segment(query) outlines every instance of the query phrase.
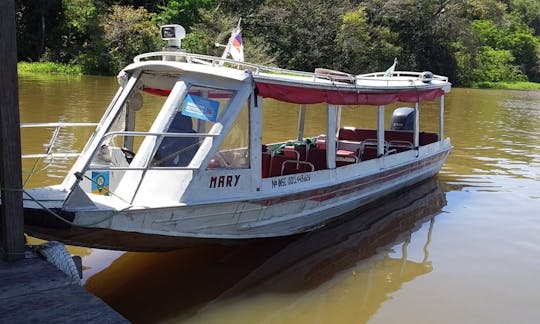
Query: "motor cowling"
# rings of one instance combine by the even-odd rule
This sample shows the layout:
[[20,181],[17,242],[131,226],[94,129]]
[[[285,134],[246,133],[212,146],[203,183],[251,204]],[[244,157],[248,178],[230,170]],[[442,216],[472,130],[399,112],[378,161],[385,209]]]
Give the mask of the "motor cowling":
[[410,130],[410,131],[414,130],[415,113],[415,109],[410,107],[401,107],[394,110],[391,121],[390,128],[392,130]]

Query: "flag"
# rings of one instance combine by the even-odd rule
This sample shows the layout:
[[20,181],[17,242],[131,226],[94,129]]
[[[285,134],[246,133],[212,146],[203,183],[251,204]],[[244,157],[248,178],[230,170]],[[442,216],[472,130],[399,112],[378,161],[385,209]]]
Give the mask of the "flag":
[[385,71],[384,76],[387,77],[392,77],[394,73],[396,67],[398,63],[397,57],[396,59],[395,57],[393,65]]
[[243,42],[242,41],[241,31],[239,27],[238,27],[232,32],[231,36],[229,46],[230,44],[229,52],[230,50],[230,54],[234,60],[241,62],[245,61],[244,60]]
[[[240,62],[244,62],[243,40],[242,39],[240,26],[241,22],[241,17],[236,26],[232,31],[227,44],[221,58],[226,59],[230,53],[232,59]],[[224,61],[220,61],[220,66],[224,65]],[[215,46],[218,46],[217,42]]]

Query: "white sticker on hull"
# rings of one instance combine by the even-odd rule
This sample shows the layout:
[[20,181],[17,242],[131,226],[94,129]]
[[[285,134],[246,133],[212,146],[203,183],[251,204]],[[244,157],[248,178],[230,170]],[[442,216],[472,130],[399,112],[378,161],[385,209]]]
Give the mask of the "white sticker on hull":
[[281,177],[276,179],[272,179],[272,188],[283,187],[311,181],[311,178],[309,174],[296,174],[294,175]]

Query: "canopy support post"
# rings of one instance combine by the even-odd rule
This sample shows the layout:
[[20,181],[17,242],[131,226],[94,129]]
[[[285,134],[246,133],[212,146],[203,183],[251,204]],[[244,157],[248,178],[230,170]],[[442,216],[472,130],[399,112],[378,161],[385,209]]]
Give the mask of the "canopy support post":
[[300,107],[299,111],[298,126],[297,140],[300,141],[302,141],[304,136],[304,132],[305,118],[306,108],[305,104],[301,104]]
[[327,131],[326,156],[328,169],[334,169],[336,166],[336,137],[337,129],[336,125],[337,119],[337,110],[335,105],[327,104]]
[[338,132],[340,128],[341,123],[342,107],[341,105],[338,105],[337,108],[336,126],[336,137],[338,134]]
[[[260,135],[255,135],[254,130],[258,129],[262,129],[262,97],[258,96],[253,92],[249,97],[249,129],[248,133],[249,139],[249,151],[250,166],[253,170],[253,174],[260,175],[262,174],[262,139]],[[260,192],[262,178],[259,177],[257,181],[256,190]]]
[[413,144],[415,148],[418,148],[419,146],[419,127],[420,129],[419,122],[419,104],[417,101],[415,104],[414,111],[415,113],[414,118],[414,135],[413,139],[414,143]]
[[[135,111],[130,110],[129,107],[126,107],[126,115],[125,128],[123,129],[126,129],[130,131],[134,131],[135,129],[136,122],[135,117],[136,119],[136,115]],[[129,150],[133,151],[134,149],[134,137],[132,136],[124,136],[124,141],[123,145]]]
[[440,98],[439,105],[439,139],[441,142],[444,138],[444,96],[443,94]]
[[384,143],[385,133],[384,118],[385,110],[385,106],[381,105],[379,107],[378,105],[377,124],[378,122],[377,129],[377,156],[380,157],[384,155],[385,151],[385,147]]

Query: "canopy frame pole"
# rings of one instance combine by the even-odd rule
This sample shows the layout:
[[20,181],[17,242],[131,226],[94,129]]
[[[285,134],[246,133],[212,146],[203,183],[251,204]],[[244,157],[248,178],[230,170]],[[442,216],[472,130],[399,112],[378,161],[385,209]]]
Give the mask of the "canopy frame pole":
[[338,134],[338,132],[340,128],[341,123],[342,111],[342,107],[343,106],[339,105],[337,107],[336,125],[337,132],[336,133],[336,137]]
[[302,141],[304,136],[305,116],[306,112],[306,105],[301,103],[299,111],[298,126],[297,140],[300,141]]
[[385,106],[380,104],[377,108],[377,156],[380,157],[384,155],[385,153],[385,128],[384,124]]
[[[262,139],[260,135],[256,135],[254,130],[258,129],[262,129],[262,118],[263,120],[262,108],[263,102],[262,97],[258,96],[253,91],[249,97],[249,111],[248,115],[249,121],[249,152],[250,166],[254,175],[261,175],[262,169]],[[262,178],[260,177],[253,177],[257,180],[256,191],[260,191]]]
[[337,122],[337,110],[335,105],[329,104],[327,106],[327,123],[326,156],[328,169],[336,169],[336,140],[337,126],[336,128]]
[[419,122],[419,102],[417,102],[415,103],[414,112],[415,112],[414,117],[414,135],[413,139],[414,143],[413,144],[416,149],[418,149],[419,145],[419,131],[420,127]]
[[440,98],[439,105],[439,139],[441,142],[444,138],[444,105],[445,103],[444,96],[443,94]]

